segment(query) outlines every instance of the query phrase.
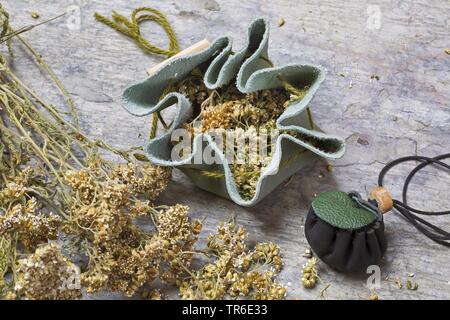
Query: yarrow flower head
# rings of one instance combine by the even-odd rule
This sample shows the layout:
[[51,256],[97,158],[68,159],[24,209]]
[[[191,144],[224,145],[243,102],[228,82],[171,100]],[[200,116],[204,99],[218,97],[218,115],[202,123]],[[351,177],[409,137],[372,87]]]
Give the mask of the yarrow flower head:
[[59,229],[61,225],[62,221],[60,217],[51,213],[47,214],[38,211],[39,209],[39,205],[35,198],[31,198],[23,205],[19,203],[8,210],[5,215],[0,216],[0,236],[13,235],[17,235],[19,241],[23,243],[24,246],[30,250],[33,250],[39,243],[43,243],[57,238]]
[[[237,133],[233,135],[238,139],[245,140],[243,145],[234,140],[230,142],[228,138],[224,144],[220,143],[223,150],[233,150],[234,161],[230,161],[230,168],[233,174],[238,191],[244,199],[251,199],[255,194],[257,182],[262,172],[271,161],[275,147],[275,141],[259,144],[259,138],[277,130],[276,121],[289,106],[292,101],[301,99],[308,90],[307,86],[302,89],[296,89],[297,95],[293,95],[283,89],[270,89],[244,94],[238,90],[235,83],[213,90],[208,90],[200,76],[194,73],[170,89],[184,94],[194,105],[194,109],[199,111],[194,116],[192,122],[183,124],[183,128],[187,130],[192,136],[202,133],[214,134],[218,130],[233,130]],[[265,148],[263,152],[259,151],[255,155],[249,152],[250,144],[258,144],[259,149]],[[239,161],[242,154],[252,154],[244,163]],[[296,132],[289,132],[289,134],[296,136]],[[183,152],[182,158],[189,156]],[[199,121],[201,125],[197,128]],[[247,143],[245,141],[253,141]]]
[[276,275],[281,271],[282,265],[280,250],[274,243],[257,243],[253,250],[249,250],[246,243],[248,235],[245,229],[237,226],[233,223],[221,223],[216,232],[208,237],[207,248],[216,260],[205,265],[194,273],[188,281],[177,281],[182,299],[222,299],[226,295],[233,297],[243,296],[255,299],[283,299],[286,294],[286,288],[275,280]]
[[37,249],[35,253],[24,259],[19,260],[19,265],[17,271],[17,281],[15,285],[15,292],[20,296],[26,299],[39,300],[58,300],[77,299],[81,298],[81,289],[77,282],[78,271],[76,266],[63,256],[58,246],[54,244],[48,244]]

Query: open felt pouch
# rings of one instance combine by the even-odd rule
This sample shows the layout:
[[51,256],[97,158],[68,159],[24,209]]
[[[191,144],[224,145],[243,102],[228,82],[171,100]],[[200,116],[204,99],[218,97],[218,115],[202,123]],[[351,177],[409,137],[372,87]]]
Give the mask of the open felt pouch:
[[[342,156],[345,150],[345,141],[339,137],[323,133],[316,126],[312,127],[306,109],[324,78],[324,71],[320,67],[303,64],[293,64],[277,67],[273,66],[268,57],[269,26],[264,19],[257,19],[249,26],[247,43],[243,49],[236,52],[232,50],[232,43],[230,37],[219,37],[207,48],[200,52],[179,57],[169,61],[144,81],[125,89],[122,100],[123,105],[132,115],[143,116],[160,111],[175,104],[177,112],[168,130],[162,135],[150,141],[145,148],[145,153],[151,162],[158,165],[177,167],[189,176],[196,185],[205,190],[230,199],[241,206],[251,206],[260,201],[278,185],[306,165],[318,157],[329,159],[336,159]],[[283,88],[283,81],[297,87],[309,87],[303,98],[292,101],[276,121],[276,127],[281,133],[277,138],[272,159],[262,172],[256,184],[256,191],[251,199],[243,198],[238,191],[227,159],[208,133],[201,133],[194,138],[190,155],[180,160],[175,160],[171,157],[173,145],[171,141],[172,133],[195,116],[195,111],[190,101],[180,93],[172,92],[167,93],[166,88],[171,84],[181,81],[195,69],[202,71],[205,86],[209,89],[215,89],[234,84],[241,93],[249,93],[268,89]],[[209,164],[204,163],[198,164],[193,160],[200,157],[205,147],[210,147],[220,158],[219,163]],[[219,172],[223,175],[219,178],[203,173],[207,172]],[[295,137],[287,132],[296,132]]]

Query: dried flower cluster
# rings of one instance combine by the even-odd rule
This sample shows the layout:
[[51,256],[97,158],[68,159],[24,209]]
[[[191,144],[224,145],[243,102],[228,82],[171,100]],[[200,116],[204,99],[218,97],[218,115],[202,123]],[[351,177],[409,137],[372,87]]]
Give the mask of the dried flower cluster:
[[319,280],[317,268],[317,260],[314,256],[312,258],[308,260],[307,264],[303,266],[302,271],[302,283],[304,287],[309,289],[313,288],[317,285],[317,281]]
[[[235,153],[235,160],[243,154],[250,155],[250,148],[254,148],[247,141],[259,141],[260,134],[268,135],[268,142],[257,147],[256,159],[239,159],[245,161],[236,161],[230,166],[234,176],[236,185],[242,197],[249,199],[254,196],[257,181],[263,170],[271,161],[275,145],[275,138],[269,136],[276,128],[276,121],[292,101],[301,99],[307,91],[308,87],[298,90],[297,95],[289,94],[285,89],[273,89],[244,94],[239,91],[234,83],[215,90],[208,90],[199,75],[194,74],[179,83],[172,89],[183,94],[194,104],[194,108],[198,111],[193,121],[183,126],[193,135],[206,132],[214,134],[215,129],[234,129],[233,140],[233,146]],[[193,127],[196,121],[201,121],[200,128]],[[267,148],[265,153],[258,152],[261,147]],[[260,154],[267,154],[263,158]],[[238,140],[243,140],[241,145]]]
[[76,299],[81,298],[81,288],[77,280],[78,268],[65,257],[62,254],[59,247],[54,244],[49,244],[36,249],[35,253],[24,259],[18,260],[17,277],[15,285],[15,293],[19,296],[29,299],[61,300]]
[[280,272],[282,265],[279,247],[272,243],[258,243],[253,250],[248,250],[246,242],[248,235],[244,228],[237,226],[233,223],[223,223],[217,228],[217,233],[208,237],[207,253],[216,259],[214,261],[206,264],[199,270],[192,272],[189,280],[178,281],[181,298],[186,299],[221,299],[227,294],[233,297],[245,296],[254,299],[284,299],[286,292],[286,288],[275,280],[275,276]]
[[14,235],[28,250],[34,250],[38,244],[57,239],[58,235],[58,230],[61,224],[61,218],[58,216],[51,213],[47,214],[38,211],[38,204],[35,198],[31,198],[23,204],[18,203],[11,207],[4,215],[0,217],[0,235],[4,236],[8,235],[11,239]]
[[[198,221],[191,222],[188,216],[188,207],[181,205],[156,207],[151,203],[166,187],[171,177],[170,169],[145,165],[138,167],[132,164],[114,166],[111,175],[111,179],[105,182],[94,180],[86,171],[70,172],[66,173],[66,179],[72,190],[71,197],[82,199],[82,201],[74,203],[70,210],[71,219],[64,229],[67,233],[84,239],[82,250],[89,258],[87,269],[81,275],[81,283],[90,293],[105,289],[122,292],[125,296],[132,296],[145,284],[151,282],[158,277],[167,282],[173,281],[189,267],[192,257],[191,253],[202,224]],[[147,232],[137,227],[133,220],[137,217],[151,217],[155,227],[155,232]]]

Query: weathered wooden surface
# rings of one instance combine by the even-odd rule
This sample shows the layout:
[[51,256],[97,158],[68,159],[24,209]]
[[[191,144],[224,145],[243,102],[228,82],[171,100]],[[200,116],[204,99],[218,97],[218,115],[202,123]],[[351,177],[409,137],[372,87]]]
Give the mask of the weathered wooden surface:
[[[270,54],[275,63],[303,62],[323,65],[328,71],[327,79],[313,102],[313,110],[317,123],[328,132],[347,137],[348,151],[344,158],[334,163],[332,172],[326,172],[324,161],[314,164],[295,175],[288,184],[280,187],[255,208],[242,208],[198,189],[179,172],[175,173],[173,182],[162,199],[167,203],[181,202],[190,206],[194,217],[207,217],[205,235],[221,221],[235,214],[238,222],[248,229],[252,240],[274,241],[282,247],[286,265],[279,279],[289,285],[288,298],[317,298],[321,289],[329,282],[328,297],[334,299],[366,299],[371,292],[366,286],[366,277],[355,277],[339,274],[320,263],[320,275],[324,283],[314,290],[304,290],[300,284],[300,269],[305,260],[302,255],[307,246],[303,231],[303,225],[308,206],[315,193],[333,189],[366,191],[374,185],[379,171],[386,162],[399,156],[415,154],[434,155],[450,151],[450,56],[443,51],[450,46],[450,2],[437,0],[372,1],[368,4],[358,0],[350,0],[345,2],[272,0],[268,1],[213,0],[165,1],[119,0],[115,1],[85,0],[5,0],[4,4],[13,16],[14,26],[20,26],[34,22],[28,11],[38,10],[43,20],[70,8],[74,9],[71,15],[32,31],[28,37],[54,68],[75,99],[85,130],[91,135],[123,147],[144,144],[149,131],[149,118],[134,118],[120,107],[118,99],[124,87],[145,77],[145,68],[161,61],[159,57],[147,55],[125,37],[95,22],[92,16],[95,11],[108,15],[112,8],[126,15],[135,7],[149,4],[165,12],[175,29],[183,48],[206,37],[211,39],[227,33],[234,37],[236,49],[242,43],[247,24],[257,16],[267,17],[272,23]],[[383,299],[433,299],[450,298],[450,250],[435,244],[423,236],[396,214],[385,217],[389,246],[382,269],[382,277],[399,278],[405,281],[411,273],[420,286],[417,291],[400,290],[393,281],[382,281],[379,289],[373,290]],[[429,170],[417,178],[411,188],[411,202],[428,209],[448,208],[449,176]],[[30,61],[19,59],[15,67],[49,99],[58,100],[51,89],[40,83],[41,76]],[[407,172],[406,166],[393,171],[390,178],[393,194],[398,197],[402,179]],[[164,44],[165,34],[158,28],[147,27],[146,34],[158,44]],[[434,220],[448,226],[449,216]],[[280,16],[287,21],[283,27],[276,26]],[[371,79],[372,74],[379,75],[379,80]]]

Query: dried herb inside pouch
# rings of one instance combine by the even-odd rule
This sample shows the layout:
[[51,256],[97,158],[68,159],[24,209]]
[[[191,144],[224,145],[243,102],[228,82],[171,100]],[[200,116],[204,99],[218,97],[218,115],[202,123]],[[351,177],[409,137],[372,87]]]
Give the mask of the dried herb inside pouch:
[[[170,87],[170,91],[176,91],[186,96],[192,103],[196,112],[191,122],[185,124],[184,128],[192,134],[191,142],[197,133],[212,132],[216,129],[235,130],[237,138],[254,132],[256,141],[258,133],[263,130],[268,133],[273,132],[277,129],[276,120],[288,107],[291,102],[302,99],[309,87],[299,90],[297,95],[291,94],[283,88],[265,90],[247,94],[241,93],[233,82],[224,87],[213,90],[207,89],[199,73],[192,73],[189,77]],[[247,161],[243,164],[235,163],[230,165],[238,191],[244,199],[251,199],[254,195],[256,188],[256,184],[262,172],[271,161],[275,147],[275,140],[271,139],[268,143],[267,157],[262,157],[258,151],[256,161]],[[314,140],[302,134],[290,131],[286,133],[303,140]],[[201,128],[193,128],[197,121],[201,123]],[[236,158],[240,150],[234,148]],[[309,141],[313,144],[320,141]],[[246,142],[245,147],[250,148]],[[309,124],[313,127],[313,121]],[[225,145],[223,150],[227,150]]]

